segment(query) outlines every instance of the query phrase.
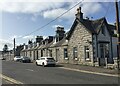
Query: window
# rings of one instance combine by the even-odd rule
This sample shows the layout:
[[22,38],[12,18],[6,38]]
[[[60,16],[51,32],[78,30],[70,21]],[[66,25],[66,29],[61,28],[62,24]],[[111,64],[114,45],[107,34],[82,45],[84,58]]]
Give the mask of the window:
[[103,58],[109,58],[109,44],[107,44],[101,43],[100,46],[100,53],[101,51],[100,57]]
[[38,51],[36,51],[37,55],[37,60],[38,58]]
[[41,58],[41,60],[45,60],[45,58]]
[[52,50],[49,50],[49,56],[52,57]]
[[89,53],[89,47],[87,46],[85,46],[84,50],[85,48],[85,60],[89,60],[89,56],[90,58]]
[[73,50],[73,57],[74,59],[77,58],[77,47],[74,47]]
[[68,55],[67,48],[64,48],[64,58],[68,58]]
[[30,52],[30,58],[31,56],[31,50]]
[[54,60],[54,58],[46,58],[49,60]]
[[41,50],[41,57],[43,57],[43,50]]

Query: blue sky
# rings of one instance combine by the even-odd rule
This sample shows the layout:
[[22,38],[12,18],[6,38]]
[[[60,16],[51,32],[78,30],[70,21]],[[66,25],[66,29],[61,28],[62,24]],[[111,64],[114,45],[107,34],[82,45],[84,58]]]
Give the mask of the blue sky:
[[[84,14],[84,19],[87,15],[87,17],[93,17],[93,19],[98,19],[105,16],[108,22],[109,23],[114,24],[115,22],[115,9],[114,2],[83,2],[77,6],[60,18],[53,22],[47,26],[32,34],[28,35],[30,33],[34,31],[60,15],[76,4],[79,0],[67,2],[63,2],[65,1],[63,0],[59,2],[41,2],[29,2],[29,0],[25,2],[24,1],[20,2],[8,2],[6,1],[6,2],[0,3],[0,9],[2,9],[0,12],[0,32],[1,30],[0,37],[0,50],[2,50],[4,44],[8,44],[9,49],[12,49],[13,47],[13,38],[16,38],[16,45],[19,45],[25,43],[27,44],[28,39],[32,39],[34,42],[35,36],[39,35],[44,36],[44,38],[50,35],[55,35],[55,27],[59,25],[60,26],[64,26],[66,32],[67,31],[68,31],[72,25],[73,22],[75,18],[76,8],[78,8],[80,6],[82,7],[82,11]],[[120,3],[119,4],[120,6]]]

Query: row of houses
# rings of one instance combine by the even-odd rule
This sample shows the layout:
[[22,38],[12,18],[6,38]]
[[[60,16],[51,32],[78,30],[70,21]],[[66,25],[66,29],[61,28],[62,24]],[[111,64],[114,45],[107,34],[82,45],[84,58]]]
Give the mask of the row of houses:
[[108,23],[105,17],[95,20],[85,19],[83,18],[83,14],[81,11],[81,7],[79,7],[75,16],[76,17],[69,31],[67,32],[64,31],[64,27],[57,26],[56,35],[54,36],[49,36],[45,39],[43,39],[43,36],[37,36],[36,41],[34,43],[30,41],[29,40],[28,45],[24,45],[24,47],[22,51],[21,50],[20,55],[30,57],[33,61],[39,58],[40,57],[47,56],[54,57],[57,62],[60,63],[80,64],[81,64],[93,66],[105,66],[108,64],[114,64],[117,57],[117,37],[114,37],[115,27],[114,25],[108,24]]

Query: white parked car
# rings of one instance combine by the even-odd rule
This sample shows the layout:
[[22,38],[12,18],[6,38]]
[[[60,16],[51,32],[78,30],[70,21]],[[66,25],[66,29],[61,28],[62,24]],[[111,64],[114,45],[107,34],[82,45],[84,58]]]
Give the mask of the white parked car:
[[0,60],[6,60],[6,58],[2,57],[0,57]]
[[15,56],[14,59],[14,61],[20,61],[21,59],[21,57],[19,56]]
[[40,57],[40,59],[39,57],[37,61],[36,59],[36,65],[42,65],[43,67],[48,65],[52,65],[55,66],[56,64],[55,60],[53,59],[55,58],[49,57]]

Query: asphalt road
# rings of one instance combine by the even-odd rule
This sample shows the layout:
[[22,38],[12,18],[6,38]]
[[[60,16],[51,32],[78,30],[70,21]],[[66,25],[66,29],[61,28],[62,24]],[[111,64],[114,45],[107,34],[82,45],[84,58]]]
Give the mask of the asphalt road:
[[[2,64],[2,74],[6,76],[21,82],[25,84],[118,84],[118,78],[116,77],[106,76],[94,74],[85,73],[69,70],[62,69],[58,67],[45,67],[37,66],[33,63],[24,63],[9,61],[3,61]],[[4,80],[3,84],[6,84]]]

